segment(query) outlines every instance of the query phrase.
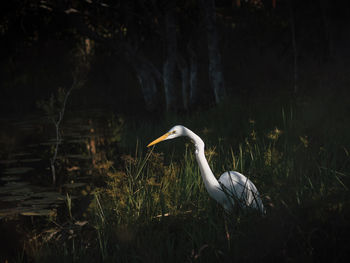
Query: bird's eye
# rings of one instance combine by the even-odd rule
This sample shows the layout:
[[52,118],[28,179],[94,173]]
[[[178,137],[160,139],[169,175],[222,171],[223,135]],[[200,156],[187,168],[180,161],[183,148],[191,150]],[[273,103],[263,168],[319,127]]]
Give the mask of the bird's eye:
[[175,134],[176,132],[177,131],[172,131],[171,134]]

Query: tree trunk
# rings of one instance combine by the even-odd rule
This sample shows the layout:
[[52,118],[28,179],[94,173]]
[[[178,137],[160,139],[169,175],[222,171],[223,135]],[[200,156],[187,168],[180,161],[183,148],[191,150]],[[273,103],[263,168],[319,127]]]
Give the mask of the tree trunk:
[[182,96],[182,102],[184,110],[188,111],[189,103],[189,69],[188,64],[184,58],[179,54],[178,53],[177,60],[177,66],[180,72],[181,76]]
[[148,59],[143,56],[134,48],[129,44],[126,43],[120,47],[122,47],[124,51],[123,53],[125,57],[128,62],[134,69],[138,80],[140,84],[141,90],[144,100],[145,106],[148,111],[152,111],[155,110],[159,103],[159,99],[157,95],[157,83],[161,83],[161,75],[158,69]]
[[198,80],[198,65],[197,58],[196,54],[191,45],[191,44],[188,45],[189,61],[189,65],[190,63],[189,70],[189,84],[190,88],[189,93],[189,103],[190,107],[193,107],[198,101],[199,92],[198,91],[198,84],[197,86]]
[[157,68],[149,61],[141,55],[135,55],[134,60],[131,64],[134,66],[140,85],[144,100],[147,111],[154,111],[157,107],[159,103],[159,96],[157,96],[157,83],[161,83],[161,75]]
[[165,28],[166,50],[166,58],[165,62],[163,66],[163,80],[165,93],[166,107],[167,111],[173,110],[177,110],[176,89],[175,80],[176,58],[177,45],[176,30],[175,15],[174,17],[175,8],[175,4],[169,4],[166,11],[165,18]]
[[197,74],[198,70],[197,59],[195,51],[191,48],[193,47],[190,41],[185,52],[185,57],[178,53],[177,58],[177,68],[179,69],[181,77],[182,95],[182,105],[184,110],[188,110],[195,105],[198,100]]
[[135,67],[138,80],[139,81],[144,100],[146,108],[149,111],[154,111],[156,108],[158,103],[157,96],[157,89],[156,80],[152,73],[146,66],[142,65],[138,65]]
[[209,71],[209,79],[214,92],[216,104],[220,103],[226,96],[226,91],[224,85],[224,78],[222,68],[222,62],[221,55],[219,50],[217,33],[215,24],[216,20],[215,7],[215,0],[201,0],[202,9],[204,10],[207,35],[208,49]]

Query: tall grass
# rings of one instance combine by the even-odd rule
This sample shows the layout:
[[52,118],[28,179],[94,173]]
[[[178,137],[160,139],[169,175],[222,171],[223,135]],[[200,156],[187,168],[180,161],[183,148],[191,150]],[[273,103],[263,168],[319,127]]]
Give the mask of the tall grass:
[[[238,110],[236,122],[229,122],[229,113],[234,111],[228,104],[221,108],[208,111],[201,118],[194,116],[171,120],[156,126],[139,125],[134,129],[129,127],[125,142],[139,137],[139,141],[134,147],[135,151],[115,159],[115,164],[106,173],[106,186],[96,190],[90,212],[89,223],[93,230],[87,235],[92,245],[84,248],[79,237],[75,244],[67,242],[64,247],[52,249],[52,253],[58,253],[60,262],[100,261],[108,262],[195,262],[310,261],[325,260],[338,261],[347,259],[346,245],[350,243],[345,231],[349,229],[348,218],[350,214],[349,189],[350,155],[346,142],[349,137],[338,140],[337,136],[348,136],[344,133],[337,134],[332,127],[333,120],[325,120],[327,132],[318,128],[318,121],[304,115],[309,113],[289,107],[280,107],[278,111],[266,108],[263,114],[256,110],[240,115]],[[265,216],[239,213],[227,215],[217,203],[209,198],[201,178],[191,142],[182,139],[167,142],[147,151],[143,145],[171,127],[164,128],[169,122],[184,124],[199,134],[206,143],[206,156],[214,172],[218,176],[225,171],[236,170],[244,174],[254,182],[262,196],[267,212]],[[42,260],[51,258],[49,252]],[[208,119],[217,120],[212,124],[208,123]]]

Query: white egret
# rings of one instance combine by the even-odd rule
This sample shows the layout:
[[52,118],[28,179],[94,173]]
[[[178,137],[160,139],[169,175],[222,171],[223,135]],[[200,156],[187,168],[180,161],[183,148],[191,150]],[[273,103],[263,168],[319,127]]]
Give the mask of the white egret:
[[149,143],[147,147],[154,145],[162,141],[176,138],[182,136],[187,136],[194,142],[195,148],[195,154],[205,186],[210,196],[224,207],[225,211],[232,211],[235,205],[243,209],[252,208],[257,210],[262,213],[266,213],[258,191],[253,183],[246,177],[240,173],[235,171],[223,172],[218,181],[212,172],[206,159],[204,149],[205,145],[202,139],[197,135],[186,127],[179,125],[172,128],[166,133],[157,139]]

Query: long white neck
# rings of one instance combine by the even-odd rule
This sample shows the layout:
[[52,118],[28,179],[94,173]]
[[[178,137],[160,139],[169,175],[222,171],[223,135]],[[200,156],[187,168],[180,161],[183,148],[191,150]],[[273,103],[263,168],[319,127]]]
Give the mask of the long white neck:
[[186,136],[193,140],[193,141],[195,145],[195,154],[197,162],[198,163],[205,186],[208,192],[211,197],[219,202],[220,202],[221,196],[223,192],[219,183],[212,172],[208,163],[205,157],[205,154],[204,149],[205,145],[203,141],[200,137],[190,130],[184,127],[185,135]]

